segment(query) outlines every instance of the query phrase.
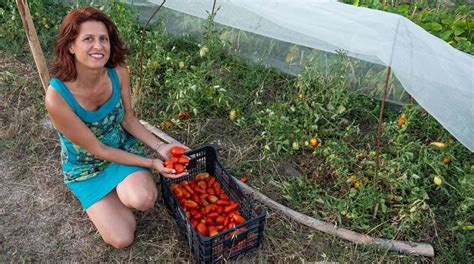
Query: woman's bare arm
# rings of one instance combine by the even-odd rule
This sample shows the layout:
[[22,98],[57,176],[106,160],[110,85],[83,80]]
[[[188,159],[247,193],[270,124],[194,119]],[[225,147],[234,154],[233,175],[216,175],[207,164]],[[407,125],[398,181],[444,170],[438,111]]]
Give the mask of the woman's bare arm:
[[133,111],[131,103],[130,86],[130,80],[128,72],[125,66],[121,65],[116,67],[116,70],[120,80],[122,101],[123,101],[125,111],[124,118],[121,124],[124,129],[128,132],[135,137],[139,139],[147,145],[157,151],[160,156],[164,159],[170,158],[169,150],[175,145],[180,145],[178,144],[165,144],[158,150],[156,147],[161,141],[148,131],[139,121],[136,117]]
[[132,165],[156,169],[160,166],[154,163],[160,162],[162,161],[145,158],[116,148],[110,147],[102,143],[73,111],[60,94],[51,87],[48,87],[45,99],[45,105],[51,119],[56,129],[60,132],[73,143],[83,148],[98,158],[121,164]]

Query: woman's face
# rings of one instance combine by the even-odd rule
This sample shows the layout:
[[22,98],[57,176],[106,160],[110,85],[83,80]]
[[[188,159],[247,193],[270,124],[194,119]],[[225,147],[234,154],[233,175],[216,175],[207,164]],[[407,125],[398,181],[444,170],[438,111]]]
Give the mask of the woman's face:
[[96,69],[103,68],[109,59],[110,55],[110,44],[108,32],[106,26],[102,22],[94,21],[88,21],[81,24],[79,28],[79,34],[68,51],[74,55],[76,66]]

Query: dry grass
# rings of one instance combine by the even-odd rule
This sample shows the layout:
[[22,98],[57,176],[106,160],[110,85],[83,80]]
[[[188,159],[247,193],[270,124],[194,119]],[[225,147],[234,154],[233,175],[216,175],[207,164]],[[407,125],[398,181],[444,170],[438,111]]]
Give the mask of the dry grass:
[[[116,250],[105,244],[77,202],[62,181],[59,157],[59,146],[55,132],[45,121],[46,114],[42,105],[43,93],[31,61],[23,62],[0,51],[0,151],[2,158],[0,162],[0,236],[0,261],[11,262],[28,261],[41,262],[52,261],[109,262],[188,262],[192,260],[186,239],[179,232],[177,226],[160,199],[153,210],[136,214],[138,224],[135,243],[127,249]],[[236,260],[242,263],[298,263],[327,261],[363,263],[368,262],[405,262],[424,259],[408,258],[391,253],[386,255],[384,250],[355,246],[300,225],[274,211],[268,211],[263,247],[254,253]],[[188,127],[170,132],[174,137],[190,146],[200,145],[204,142],[217,145],[225,165],[230,168],[235,164],[246,162],[255,168],[254,174],[248,175],[251,185],[258,186],[269,196],[276,196],[265,182],[269,175],[286,177],[298,170],[276,164],[260,159],[252,150],[258,148],[253,131],[241,132],[223,120],[198,120]],[[236,171],[237,176],[249,172]]]

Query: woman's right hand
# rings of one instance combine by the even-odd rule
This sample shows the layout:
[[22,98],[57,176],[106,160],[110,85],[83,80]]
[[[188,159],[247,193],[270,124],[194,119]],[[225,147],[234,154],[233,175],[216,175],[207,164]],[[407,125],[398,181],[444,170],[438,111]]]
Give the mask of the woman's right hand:
[[178,178],[187,174],[186,170],[184,173],[176,174],[176,172],[174,169],[165,167],[162,160],[158,159],[152,159],[152,168],[158,171],[164,176],[168,178]]

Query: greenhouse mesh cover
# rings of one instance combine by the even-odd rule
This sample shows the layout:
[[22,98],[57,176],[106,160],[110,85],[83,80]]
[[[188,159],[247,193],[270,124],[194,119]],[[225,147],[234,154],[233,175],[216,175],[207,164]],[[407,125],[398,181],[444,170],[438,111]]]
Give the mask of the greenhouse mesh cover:
[[[331,56],[342,51],[350,57],[359,62],[356,75],[362,76],[366,79],[372,77],[379,81],[366,89],[380,89],[383,84],[385,67],[390,66],[395,77],[394,89],[402,90],[391,94],[390,101],[403,102],[407,92],[447,130],[472,152],[474,152],[474,59],[472,55],[457,50],[444,41],[432,35],[408,19],[398,15],[381,11],[349,5],[333,1],[319,1],[297,0],[288,1],[266,0],[217,0],[218,9],[215,20],[218,24],[269,40],[266,44],[278,42],[276,48],[272,45],[272,52],[266,52],[265,61],[287,72],[294,74],[299,72],[302,60],[299,65],[288,59],[289,49],[297,50],[301,56],[302,50],[308,54],[316,52],[327,55],[318,57],[322,61],[330,61]],[[164,6],[168,9],[205,21],[212,9],[213,0],[167,0]],[[125,1],[142,7],[140,12],[143,20],[148,19],[157,4],[162,4],[160,0]],[[251,56],[258,56],[257,48],[261,46],[261,40],[243,35],[247,41],[255,41],[247,44],[244,49],[239,48],[238,52]],[[167,29],[189,31],[192,27],[178,21],[174,21],[172,26],[168,21]]]

